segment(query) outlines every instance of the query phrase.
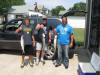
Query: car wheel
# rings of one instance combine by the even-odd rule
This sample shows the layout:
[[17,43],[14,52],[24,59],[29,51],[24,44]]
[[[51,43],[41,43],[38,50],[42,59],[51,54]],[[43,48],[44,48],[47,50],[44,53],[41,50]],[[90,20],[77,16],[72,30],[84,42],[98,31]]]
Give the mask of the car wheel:
[[53,46],[54,45],[50,45],[49,44],[48,49],[45,54],[45,58],[51,60],[49,59],[53,59],[55,55],[56,51]]

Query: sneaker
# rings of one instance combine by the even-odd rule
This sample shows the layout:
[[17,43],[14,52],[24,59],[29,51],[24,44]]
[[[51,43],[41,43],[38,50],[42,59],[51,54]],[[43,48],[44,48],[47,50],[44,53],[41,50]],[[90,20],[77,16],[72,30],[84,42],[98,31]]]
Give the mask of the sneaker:
[[56,62],[55,67],[58,67],[62,65],[57,63]]
[[68,66],[65,66],[65,69],[68,69]]
[[32,68],[33,66],[33,64],[31,60],[29,63]]
[[68,70],[68,65],[64,65],[66,70],[67,68]]
[[23,61],[21,64],[21,68],[23,68],[25,64],[24,63]]
[[39,63],[39,59],[36,59],[36,65],[40,64]]
[[45,60],[42,58],[41,57],[41,61],[44,65],[45,64]]

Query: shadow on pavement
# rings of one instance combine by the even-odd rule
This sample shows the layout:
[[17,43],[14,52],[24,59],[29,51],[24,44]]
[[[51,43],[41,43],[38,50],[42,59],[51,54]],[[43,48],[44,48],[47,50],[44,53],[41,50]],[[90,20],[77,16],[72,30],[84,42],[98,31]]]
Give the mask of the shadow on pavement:
[[[0,54],[4,54],[17,55],[22,55],[22,50],[0,50]],[[35,56],[35,52],[33,50],[33,56]],[[26,56],[27,56],[27,55],[26,54]]]
[[90,56],[88,50],[89,49],[86,49],[83,47],[79,48],[76,48],[75,51],[75,55],[76,53],[78,57],[78,61],[81,62],[90,62],[91,57]]
[[0,54],[7,54],[18,55],[22,55],[22,51],[20,50],[0,50]]

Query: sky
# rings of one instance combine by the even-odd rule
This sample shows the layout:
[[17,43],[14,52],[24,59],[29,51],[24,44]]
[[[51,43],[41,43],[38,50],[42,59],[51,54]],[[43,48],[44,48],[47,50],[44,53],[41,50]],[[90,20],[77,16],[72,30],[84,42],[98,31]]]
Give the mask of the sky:
[[44,7],[45,7],[51,10],[51,9],[56,7],[56,6],[60,5],[64,6],[66,10],[67,10],[72,7],[73,7],[74,4],[78,2],[86,2],[86,0],[25,0],[26,5],[34,5],[35,1],[36,2],[40,5],[44,5]]

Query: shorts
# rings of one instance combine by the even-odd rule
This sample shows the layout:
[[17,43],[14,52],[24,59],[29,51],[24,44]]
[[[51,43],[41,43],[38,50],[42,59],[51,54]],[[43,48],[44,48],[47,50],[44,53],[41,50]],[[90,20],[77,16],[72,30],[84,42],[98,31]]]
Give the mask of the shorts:
[[34,50],[33,49],[32,45],[25,45],[24,48],[24,52],[26,52],[21,54],[23,55],[32,55]]
[[36,50],[41,50],[46,50],[44,51],[48,50],[48,45],[46,44],[44,49],[43,48],[43,47],[42,43],[37,42],[36,45]]

